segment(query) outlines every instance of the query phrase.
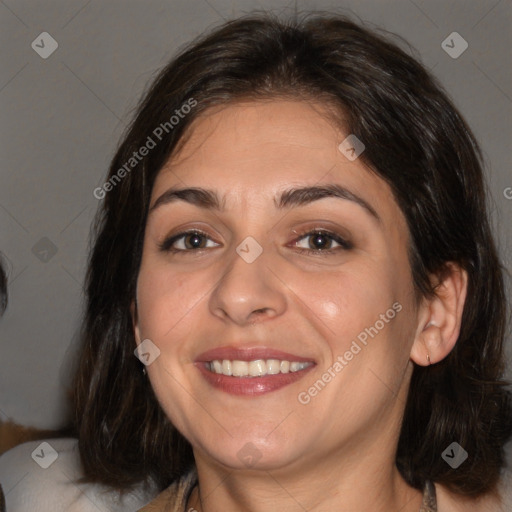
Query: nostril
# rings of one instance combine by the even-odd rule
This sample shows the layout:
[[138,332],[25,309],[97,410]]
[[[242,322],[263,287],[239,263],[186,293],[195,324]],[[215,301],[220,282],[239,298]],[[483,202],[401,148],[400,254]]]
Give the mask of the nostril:
[[254,320],[250,321],[251,325],[254,325],[259,317],[266,314],[269,309],[270,308],[261,308],[256,310],[255,310],[252,312],[251,317],[254,317]]

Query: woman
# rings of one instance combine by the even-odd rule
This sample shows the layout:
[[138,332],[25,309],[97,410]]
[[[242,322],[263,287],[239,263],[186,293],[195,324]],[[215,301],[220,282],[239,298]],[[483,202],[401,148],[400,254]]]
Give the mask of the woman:
[[283,510],[340,511],[412,511],[500,510],[507,506],[503,494],[504,445],[512,433],[510,398],[502,380],[505,304],[502,276],[487,217],[479,149],[471,131],[435,80],[421,65],[383,37],[338,16],[311,16],[290,23],[262,15],[231,21],[186,49],[161,72],[145,98],[111,165],[108,180],[93,193],[103,201],[88,273],[88,300],[82,351],[75,384],[76,422],[85,480],[125,490],[147,481],[161,493],[142,510],[251,511]]

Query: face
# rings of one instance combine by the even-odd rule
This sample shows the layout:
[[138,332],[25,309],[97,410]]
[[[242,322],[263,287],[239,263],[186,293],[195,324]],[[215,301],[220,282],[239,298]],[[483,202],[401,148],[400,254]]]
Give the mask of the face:
[[[368,446],[391,432],[397,436],[412,364],[409,359],[417,322],[411,273],[407,255],[408,232],[404,218],[385,182],[367,169],[360,159],[351,160],[337,147],[349,134],[333,126],[320,105],[296,101],[276,100],[234,104],[198,117],[180,151],[161,170],[153,187],[133,316],[137,343],[149,339],[161,353],[147,368],[152,387],[167,416],[194,446],[195,455],[232,468],[243,468],[256,462],[260,468],[281,468],[313,463],[315,459]],[[176,193],[177,189],[204,188],[211,194],[190,192]],[[292,190],[317,187],[301,193]]]

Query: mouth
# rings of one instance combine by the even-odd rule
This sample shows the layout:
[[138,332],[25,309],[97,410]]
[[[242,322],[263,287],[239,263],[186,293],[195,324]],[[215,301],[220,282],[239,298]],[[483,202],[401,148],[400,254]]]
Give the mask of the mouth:
[[313,362],[303,362],[273,359],[258,359],[250,361],[234,360],[215,360],[205,363],[206,369],[214,373],[226,376],[241,377],[248,377],[252,378],[265,376],[292,373],[303,370],[314,364]]
[[283,352],[259,347],[247,349],[223,347],[208,351],[197,358],[195,364],[207,382],[215,388],[231,394],[252,396],[259,395],[280,389],[300,379],[315,366],[314,360]]

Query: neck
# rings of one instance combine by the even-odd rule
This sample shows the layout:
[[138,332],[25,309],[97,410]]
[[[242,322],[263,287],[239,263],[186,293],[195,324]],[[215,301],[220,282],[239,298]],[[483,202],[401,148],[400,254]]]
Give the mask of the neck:
[[403,512],[418,512],[423,497],[421,492],[408,486],[399,473],[391,459],[387,465],[380,460],[376,463],[378,452],[374,451],[363,456],[360,452],[344,458],[336,457],[334,464],[324,459],[303,465],[302,471],[298,468],[256,471],[240,470],[229,470],[202,463],[201,459],[197,459],[198,483],[191,496],[187,508],[200,512],[219,512],[227,510],[241,510],[249,512],[265,512],[280,510],[284,512],[302,510],[313,512],[346,512],[356,510],[370,510],[377,512],[396,510]]

